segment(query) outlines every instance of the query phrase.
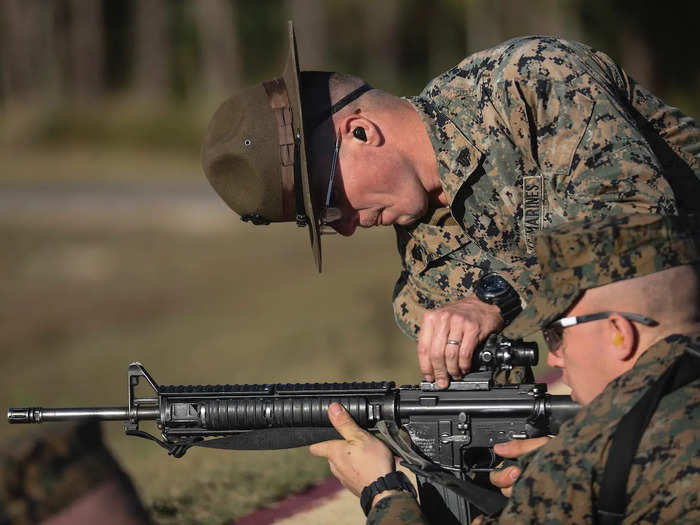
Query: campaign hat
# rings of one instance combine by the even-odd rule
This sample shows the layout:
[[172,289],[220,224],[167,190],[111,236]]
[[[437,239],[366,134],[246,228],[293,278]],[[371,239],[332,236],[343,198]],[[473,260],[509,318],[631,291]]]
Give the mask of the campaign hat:
[[228,206],[241,216],[242,220],[258,225],[291,221],[308,228],[311,247],[318,272],[322,270],[321,234],[333,230],[329,227],[323,227],[320,220],[324,203],[324,191],[327,186],[330,172],[319,174],[314,181],[310,168],[309,135],[323,124],[329,125],[329,117],[372,88],[366,82],[332,105],[328,85],[331,72],[315,71],[300,71],[298,51],[293,22],[288,23],[288,50],[285,67],[281,76],[237,91],[220,106],[211,119],[202,145],[201,158],[203,169],[211,185]]

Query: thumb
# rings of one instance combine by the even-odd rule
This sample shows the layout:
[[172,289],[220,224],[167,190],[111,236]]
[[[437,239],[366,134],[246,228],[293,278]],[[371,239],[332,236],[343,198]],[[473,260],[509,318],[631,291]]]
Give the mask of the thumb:
[[342,405],[338,403],[332,403],[329,407],[328,412],[329,418],[334,427],[344,439],[350,441],[360,439],[362,439],[366,433],[361,427],[359,427]]

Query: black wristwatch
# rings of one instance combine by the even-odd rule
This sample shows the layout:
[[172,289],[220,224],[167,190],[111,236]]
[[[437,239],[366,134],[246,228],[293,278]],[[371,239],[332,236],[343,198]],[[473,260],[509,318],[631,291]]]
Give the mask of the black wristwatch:
[[415,499],[416,493],[414,486],[403,472],[399,471],[394,471],[384,476],[380,477],[375,481],[364,488],[361,493],[360,502],[362,509],[367,517],[371,509],[372,503],[376,495],[387,490],[400,490],[410,492]]
[[506,280],[496,273],[489,273],[477,281],[475,288],[475,295],[483,302],[498,306],[502,317],[506,326],[512,322],[521,310],[521,303],[519,295],[513,287]]

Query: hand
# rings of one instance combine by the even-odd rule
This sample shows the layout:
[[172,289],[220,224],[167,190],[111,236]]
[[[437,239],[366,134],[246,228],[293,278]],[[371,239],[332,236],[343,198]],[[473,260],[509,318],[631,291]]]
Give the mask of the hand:
[[[393,454],[382,442],[358,426],[347,411],[339,403],[332,403],[329,407],[328,412],[331,423],[344,439],[317,443],[308,447],[311,455],[324,457],[328,459],[331,471],[342,484],[355,495],[359,497],[363,488],[383,476],[395,470],[395,466]],[[374,501],[381,499],[378,494]]]
[[[503,323],[498,306],[485,303],[473,296],[464,299],[425,313],[419,335],[417,350],[420,370],[427,381],[436,381],[439,387],[446,388],[449,384],[449,376],[459,378],[469,370],[473,352],[477,345],[486,339],[488,335],[502,328]],[[448,344],[448,340],[459,341],[461,344]]]
[[[506,458],[515,459],[529,452],[547,444],[550,439],[549,436],[529,439],[519,440],[514,440],[507,442],[494,445],[494,452],[500,456]],[[492,471],[489,475],[491,483],[495,486],[500,488],[502,493],[509,498],[512,492],[512,487],[520,474],[520,468],[516,466],[511,466],[502,470]]]

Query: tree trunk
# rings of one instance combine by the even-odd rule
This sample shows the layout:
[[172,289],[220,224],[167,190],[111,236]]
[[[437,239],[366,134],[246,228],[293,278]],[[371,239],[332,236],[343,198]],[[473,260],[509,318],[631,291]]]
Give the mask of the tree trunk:
[[581,32],[575,7],[571,2],[562,2],[555,0],[543,0],[528,2],[517,0],[469,0],[466,10],[468,53],[473,53],[496,45],[513,37],[532,35],[555,36],[567,39],[581,40]]
[[621,64],[625,71],[642,85],[651,90],[655,91],[657,87],[654,78],[654,57],[647,42],[631,28],[624,29],[621,36],[622,52]]
[[230,2],[225,0],[198,0],[195,4],[198,18],[202,45],[205,89],[207,93],[227,93],[234,89],[242,84],[240,51],[237,37],[234,31],[234,12]]
[[366,44],[367,74],[369,82],[375,84],[379,87],[394,91],[399,83],[398,74],[398,45],[399,5],[398,0],[383,0],[379,2],[369,2],[365,3],[366,15],[366,36],[364,40]]
[[311,70],[328,69],[328,56],[327,52],[328,46],[328,20],[325,2],[321,0],[289,0],[288,7],[290,19],[294,21],[299,55],[300,69],[305,70]]
[[101,7],[101,2],[90,0],[69,0],[69,5],[68,75],[67,82],[69,95],[82,99],[94,99],[102,95],[103,88],[103,64],[104,58],[103,25]]
[[135,23],[134,46],[133,82],[134,88],[139,96],[146,98],[158,99],[167,97],[169,93],[170,65],[169,25],[167,4],[165,0],[138,0],[134,5],[134,19]]
[[496,2],[488,0],[467,0],[465,12],[466,22],[467,54],[471,54],[493,46],[500,42],[503,34],[500,14],[499,11],[502,7]]
[[41,2],[36,0],[0,0],[0,98],[8,101],[29,98],[39,92],[47,91],[51,87],[50,76],[53,71],[50,66],[51,56],[51,40],[54,10],[54,4]]

